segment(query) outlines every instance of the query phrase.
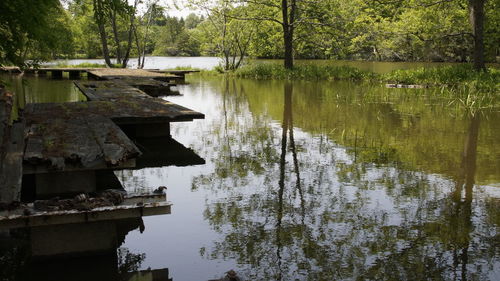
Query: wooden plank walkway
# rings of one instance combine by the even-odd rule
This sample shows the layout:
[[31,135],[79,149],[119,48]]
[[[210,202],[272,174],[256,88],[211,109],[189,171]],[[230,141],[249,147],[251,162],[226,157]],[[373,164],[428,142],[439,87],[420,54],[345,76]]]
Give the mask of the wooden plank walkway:
[[182,77],[175,75],[170,75],[151,71],[142,69],[104,68],[99,69],[92,69],[87,72],[89,77],[103,80],[107,80],[129,78],[149,78],[167,82],[173,80],[178,80]]
[[62,103],[28,104],[25,110],[27,141],[24,156],[24,174],[60,171],[93,170],[111,168],[135,167],[134,159],[140,155],[140,151],[127,136],[123,133],[121,129],[108,118],[84,110],[88,104],[81,103]]
[[179,70],[167,71],[161,71],[157,69],[139,69],[117,68],[65,68],[51,67],[31,68],[22,70],[18,67],[0,67],[0,72],[5,72],[13,74],[16,73],[22,73],[43,75],[50,73],[53,78],[62,78],[64,72],[69,73],[70,78],[77,79],[85,72],[89,78],[100,80],[109,80],[116,79],[135,78],[133,79],[147,78],[165,82],[176,81],[182,82],[185,78],[185,73],[191,73],[197,71],[183,71]]
[[63,72],[69,73],[69,77],[73,79],[79,79],[82,74],[88,72],[92,68],[61,68],[53,67],[31,68],[21,70],[19,67],[0,67],[0,72],[7,72],[12,74],[15,73],[36,74],[41,75],[46,75],[47,73],[51,73],[52,78],[63,78]]
[[[135,158],[140,155],[140,151],[117,125],[130,125],[145,129],[151,124],[153,132],[158,134],[160,130],[165,130],[164,135],[169,135],[169,122],[190,121],[204,118],[203,114],[164,100],[151,97],[138,89],[127,85],[120,81],[91,81],[75,83],[90,100],[86,102],[46,103],[28,104],[25,109],[27,143],[24,155],[24,174],[34,174],[52,172],[131,168],[135,166]],[[154,127],[156,123],[167,127]]]
[[2,66],[4,67],[0,67],[0,72],[11,73],[21,73],[21,71],[19,67],[11,66]]
[[[47,103],[27,104],[24,111],[24,122],[10,126],[10,102],[5,103],[5,110],[0,112],[3,120],[0,125],[2,151],[0,167],[1,176],[0,201],[8,205],[20,199],[21,181],[23,175],[34,181],[33,185],[37,196],[81,192],[90,192],[98,188],[97,174],[99,170],[132,168],[136,167],[136,159],[142,153],[129,138],[130,136],[146,138],[156,137],[170,138],[170,123],[204,118],[203,114],[165,100],[150,96],[136,87],[168,84],[148,77],[143,77],[136,78],[125,76],[123,78],[99,81],[74,82],[89,100],[85,102]],[[142,165],[147,167],[150,163],[177,164],[175,155],[164,151],[163,156],[169,155],[170,161],[163,162],[153,156],[146,159]],[[192,162],[204,164],[204,160],[188,150]],[[4,163],[8,163],[8,169],[4,169]],[[161,144],[154,142],[152,146]]]
[[180,93],[171,89],[177,85],[175,83],[156,80],[152,78],[132,77],[134,78],[128,77],[124,77],[119,79],[111,81],[116,81],[123,84],[137,88],[149,95],[153,97],[167,96],[176,95],[180,95]]
[[192,110],[168,101],[150,96],[138,89],[125,84],[119,81],[90,81],[86,82],[75,82],[75,84],[90,101],[101,101],[106,103],[100,104],[87,102],[88,106],[87,110],[110,118],[118,124],[162,123],[169,122],[191,121],[194,119],[204,119],[204,114]]
[[154,72],[170,74],[182,77],[183,81],[185,79],[185,75],[188,74],[194,73],[198,73],[201,71],[197,70],[148,70]]
[[[121,204],[115,205],[90,207],[84,210],[73,209],[49,210],[41,209],[36,206],[40,205],[39,200],[34,203],[22,204],[18,207],[13,209],[0,211],[0,229],[6,229],[24,227],[33,227],[57,225],[68,224],[87,223],[103,221],[114,221],[118,220],[171,213],[171,203],[167,201],[165,194],[153,194],[149,195],[134,195],[126,196]],[[65,200],[60,200],[62,204],[66,204]],[[52,204],[57,205],[57,201]]]

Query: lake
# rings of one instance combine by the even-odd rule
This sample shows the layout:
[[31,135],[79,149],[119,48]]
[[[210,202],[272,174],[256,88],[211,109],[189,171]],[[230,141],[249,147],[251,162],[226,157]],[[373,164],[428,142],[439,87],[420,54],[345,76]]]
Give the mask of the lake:
[[[177,86],[182,95],[165,99],[206,114],[204,120],[172,124],[172,137],[204,159],[206,164],[189,166],[171,166],[114,172],[127,190],[141,190],[167,186],[167,197],[173,204],[171,214],[144,218],[144,228],[129,231],[120,249],[142,257],[137,264],[138,269],[168,268],[172,280],[208,280],[221,278],[232,268],[245,280],[500,280],[500,112],[498,108],[470,113],[457,104],[426,89],[386,89],[383,85],[343,81],[264,81],[188,75],[188,84]],[[22,108],[23,102],[76,101],[83,99],[69,79],[53,80],[26,76],[26,82],[2,76],[18,92],[23,93],[18,102]],[[411,64],[391,63],[366,63],[363,68],[380,70],[415,67]],[[79,271],[65,266],[63,262],[53,262],[51,266],[78,279]],[[168,68],[178,66],[152,63],[145,68]],[[104,277],[109,268],[95,269]],[[42,276],[37,274],[37,280],[50,280]],[[190,66],[205,68],[190,61]]]
[[[347,61],[335,60],[296,60],[295,64],[313,64],[328,65],[343,66],[345,65],[359,68],[363,70],[372,71],[378,73],[385,73],[399,69],[407,69],[421,67],[431,67],[455,64],[453,63],[421,62],[407,62],[403,63],[387,62]],[[160,57],[148,56],[145,60],[145,69],[172,69],[178,67],[190,67],[199,69],[210,70],[219,65],[221,59],[217,57]],[[59,63],[70,65],[77,65],[83,63],[90,63],[105,64],[104,59],[74,59],[70,60],[58,60],[46,63],[46,65],[53,65]],[[246,62],[259,63],[282,63],[284,60],[276,59],[251,59]],[[137,68],[137,58],[131,58],[128,63],[128,68]]]

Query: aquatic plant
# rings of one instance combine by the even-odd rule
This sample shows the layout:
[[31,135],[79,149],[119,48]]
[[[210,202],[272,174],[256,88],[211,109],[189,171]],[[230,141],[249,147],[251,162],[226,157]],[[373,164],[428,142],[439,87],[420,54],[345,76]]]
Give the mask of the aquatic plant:
[[345,66],[317,65],[313,64],[297,65],[292,69],[285,69],[282,65],[270,63],[257,63],[255,64],[248,64],[237,70],[232,75],[237,77],[241,77],[257,79],[292,79],[315,80],[360,80],[365,79],[367,80],[375,78],[377,75],[371,72],[361,70],[355,67]]
[[388,82],[402,84],[417,84],[440,85],[455,85],[461,83],[475,82],[479,86],[484,86],[489,87],[500,84],[500,70],[496,68],[491,67],[485,72],[475,72],[471,64],[460,64],[458,65],[454,65],[438,67],[432,67],[401,70],[396,70],[382,75],[382,80]]
[[[346,80],[367,81],[374,83],[415,84],[429,86],[430,90],[414,92],[419,94],[431,95],[438,98],[444,98],[450,106],[456,105],[461,108],[465,108],[471,112],[479,109],[496,107],[500,105],[500,69],[491,67],[485,72],[475,72],[471,64],[464,64],[447,66],[401,70],[396,70],[386,74],[378,74],[347,66],[336,66],[307,64],[295,66],[293,70],[287,70],[281,65],[270,63],[257,63],[247,65],[236,71],[227,75],[256,79],[303,80]],[[389,91],[382,91],[387,99],[395,92]],[[416,90],[404,91],[396,88],[396,92],[402,92],[406,95]]]
[[398,70],[382,75],[382,81],[400,84],[421,84],[433,87],[432,94],[439,96],[444,97],[449,99],[449,105],[456,105],[473,112],[479,109],[498,106],[500,102],[500,70],[492,67],[488,68],[486,72],[475,72],[471,64],[461,64],[461,65],[427,68],[422,68],[406,70]]

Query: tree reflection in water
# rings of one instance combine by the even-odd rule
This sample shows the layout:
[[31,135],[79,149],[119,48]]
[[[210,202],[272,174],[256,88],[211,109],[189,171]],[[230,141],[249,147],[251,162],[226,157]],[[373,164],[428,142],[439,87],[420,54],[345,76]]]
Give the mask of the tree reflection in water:
[[[283,119],[280,128],[256,116],[250,121],[241,119],[238,114],[230,114],[227,107],[239,104],[230,102],[244,91],[225,80],[224,115],[220,130],[214,129],[219,144],[214,173],[198,176],[193,183],[194,188],[207,188],[216,193],[222,190],[228,195],[207,202],[204,216],[214,229],[222,235],[222,239],[199,251],[209,259],[236,259],[241,266],[239,275],[249,280],[325,280],[354,279],[417,280],[426,279],[447,280],[488,279],[500,257],[495,224],[491,224],[491,206],[485,205],[480,193],[473,190],[480,114],[472,117],[466,139],[461,169],[455,183],[436,175],[406,170],[395,165],[358,161],[342,147],[331,141],[324,135],[312,137],[293,127],[294,88],[292,83],[284,83]],[[236,97],[226,94],[235,91]],[[477,201],[472,200],[474,196],[479,196]]]

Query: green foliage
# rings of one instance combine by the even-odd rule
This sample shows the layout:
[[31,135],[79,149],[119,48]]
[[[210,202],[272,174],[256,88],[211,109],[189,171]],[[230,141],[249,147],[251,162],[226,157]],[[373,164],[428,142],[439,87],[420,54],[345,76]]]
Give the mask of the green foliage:
[[254,37],[250,44],[249,55],[259,58],[282,58],[284,46],[283,39],[280,33],[282,29],[281,27],[275,24],[268,22],[263,22],[259,24],[259,29],[255,32]]
[[471,64],[459,64],[461,65],[446,66],[442,67],[422,68],[406,70],[397,70],[384,75],[382,79],[388,82],[402,84],[418,84],[454,86],[462,85],[482,91],[498,91],[500,84],[500,70],[497,68],[490,67],[487,72],[475,72]]
[[220,57],[222,71],[235,70],[241,66],[245,57],[248,53],[249,46],[255,35],[261,28],[262,23],[242,20],[237,19],[245,14],[250,8],[245,6],[236,7],[229,1],[217,1],[209,8],[210,14],[207,19],[200,21],[192,33],[194,39],[199,45],[201,53]]
[[[342,0],[321,0],[312,5],[301,6],[298,16],[298,22],[295,26],[294,51],[295,58],[316,58],[409,61],[435,61],[466,62],[472,60],[471,54],[473,45],[466,1],[440,1],[416,0],[390,1],[373,1],[355,0],[347,2]],[[278,10],[279,3],[265,0],[249,1],[243,6],[226,7],[224,13],[231,14],[231,18],[242,18],[254,24],[259,24],[259,28],[252,35],[247,53],[250,56],[260,58],[284,58],[283,27],[276,22],[281,21],[281,14]],[[500,14],[497,1],[488,1],[485,10],[486,14],[485,29],[485,53],[487,61],[495,61],[500,51],[498,46],[499,36],[498,29],[500,21]],[[209,4],[205,1],[197,1],[199,8]],[[222,12],[213,12],[209,17],[220,16]]]
[[291,70],[286,69],[281,65],[270,63],[256,63],[252,64],[246,65],[233,74],[237,77],[242,77],[258,79],[293,79],[316,80],[329,80],[348,79],[353,80],[370,79],[375,78],[375,74],[367,71],[363,71],[357,68],[346,66],[314,65],[316,64],[297,65]]
[[354,21],[353,43],[350,47],[351,54],[362,58],[369,58],[379,60],[412,61],[467,61],[472,44],[472,37],[470,36],[467,9],[454,2],[443,2],[438,5],[420,0],[407,0],[392,4],[377,4],[365,2],[355,6],[361,9],[353,14],[358,15]]
[[500,54],[500,17],[500,1],[486,1],[485,8],[485,12],[486,16],[485,20],[484,33],[485,53],[485,57],[491,61],[498,61],[498,57]]
[[102,56],[99,34],[96,32],[97,28],[96,24],[95,24],[92,12],[92,5],[90,0],[72,2],[69,6],[69,11],[72,17],[71,26],[74,35],[75,45],[75,56],[83,58],[96,58]]
[[[169,17],[157,1],[133,1],[141,7],[135,8],[131,2],[123,0],[76,0],[67,2],[67,11],[63,8],[58,0],[22,1],[2,0],[0,7],[0,64],[20,64],[29,59],[48,59],[65,57],[96,58],[103,56],[102,46],[93,6],[94,2],[103,4],[98,18],[102,19],[111,57],[124,56],[129,46],[128,42],[130,27],[134,22],[133,45],[130,55],[190,56],[207,55],[224,57],[223,69],[233,69],[241,65],[236,58],[250,57],[263,58],[282,58],[284,54],[282,15],[279,2],[271,0],[244,1],[243,5],[224,0],[216,1],[190,0],[191,8],[207,10],[207,17],[190,14],[185,18]],[[298,2],[297,22],[294,26],[294,58],[309,58],[402,61],[435,61],[466,62],[471,61],[473,40],[468,16],[467,1],[404,0],[400,1],[322,0],[310,5],[306,2]],[[484,40],[486,61],[496,61],[500,52],[499,43],[500,12],[499,1],[487,1],[485,8]],[[155,5],[154,13],[144,12],[147,5]]]
[[25,1],[9,0],[1,0],[0,5],[0,64],[10,64],[23,65],[27,59],[38,60],[49,59],[57,57],[61,54],[67,54],[71,53],[73,45],[73,39],[69,25],[69,18],[58,0],[29,0]]
[[200,55],[200,44],[198,40],[194,39],[196,31],[192,29],[203,19],[193,14],[191,14],[185,22],[183,18],[171,17],[165,17],[165,25],[154,27],[158,35],[154,43],[154,49],[152,49],[150,53],[154,55],[173,56],[196,56]]
[[[259,79],[302,80],[351,80],[376,81],[388,83],[425,85],[432,86],[428,92],[434,96],[449,99],[448,106],[457,106],[473,112],[483,108],[492,108],[500,105],[500,69],[491,67],[487,72],[476,72],[471,65],[467,64],[449,66],[400,70],[381,75],[367,71],[363,71],[353,67],[345,66],[313,65],[315,64],[296,65],[293,70],[287,70],[281,65],[270,63],[253,63],[245,66],[230,74],[239,77]],[[371,98],[389,98],[383,95]],[[215,69],[215,71],[221,72],[223,71]],[[390,92],[384,92],[386,96]]]

